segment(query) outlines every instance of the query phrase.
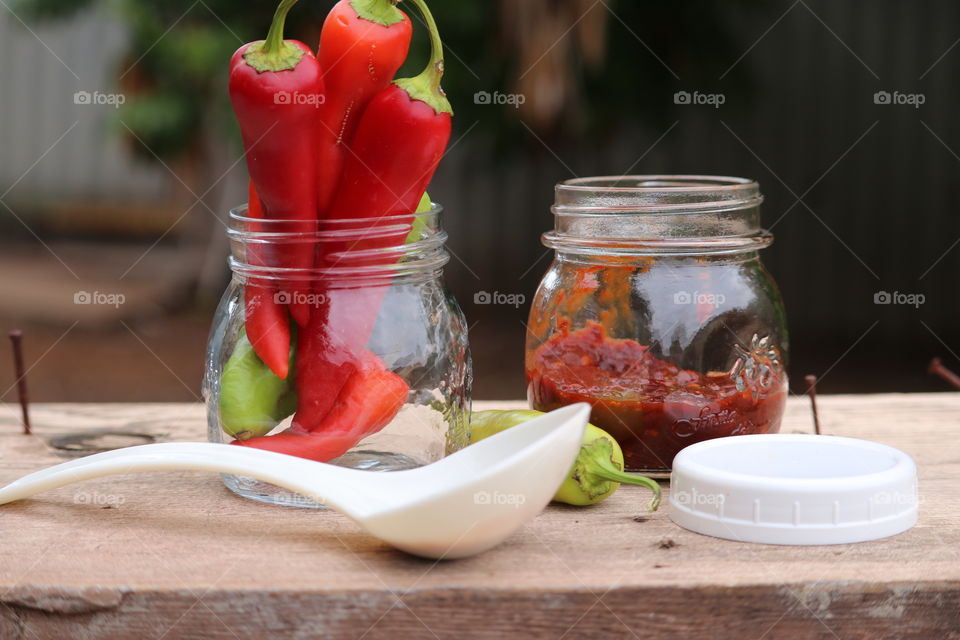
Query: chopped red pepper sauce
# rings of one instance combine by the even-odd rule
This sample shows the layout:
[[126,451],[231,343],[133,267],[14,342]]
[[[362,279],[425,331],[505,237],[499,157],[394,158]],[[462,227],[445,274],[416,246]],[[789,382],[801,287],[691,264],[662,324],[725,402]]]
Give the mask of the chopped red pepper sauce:
[[[675,454],[688,445],[715,437],[778,431],[787,395],[786,376],[778,365],[771,367],[760,356],[743,349],[742,358],[757,358],[746,367],[739,366],[732,372],[709,372],[705,374],[683,369],[653,356],[648,347],[632,340],[609,338],[600,323],[588,322],[586,326],[574,331],[560,331],[527,355],[528,398],[533,408],[546,412],[578,401],[592,404],[591,422],[614,436],[623,449],[627,470],[669,469]],[[762,376],[742,376],[743,370],[764,372]]]

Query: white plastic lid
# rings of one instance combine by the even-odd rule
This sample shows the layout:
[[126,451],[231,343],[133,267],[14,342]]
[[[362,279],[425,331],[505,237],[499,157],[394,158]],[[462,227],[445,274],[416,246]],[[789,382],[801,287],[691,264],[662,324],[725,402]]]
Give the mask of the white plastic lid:
[[765,434],[726,437],[701,442],[683,449],[672,462],[669,514],[675,524],[702,534],[738,541],[793,545],[841,544],[873,540],[904,532],[916,524],[918,509],[916,465],[907,454],[888,446],[859,439],[801,434]]

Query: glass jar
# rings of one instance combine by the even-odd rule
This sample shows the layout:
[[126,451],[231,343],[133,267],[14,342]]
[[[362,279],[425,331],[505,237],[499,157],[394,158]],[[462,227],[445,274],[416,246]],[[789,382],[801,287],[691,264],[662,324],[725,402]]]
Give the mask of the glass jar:
[[[278,221],[249,218],[246,206],[230,211],[228,230],[232,279],[216,311],[209,339],[203,389],[207,410],[209,439],[282,452],[349,467],[377,471],[407,469],[432,462],[467,445],[471,367],[464,316],[442,280],[442,269],[449,257],[443,246],[447,236],[440,224],[441,208],[436,204],[431,211],[410,216],[393,216],[371,220]],[[250,478],[225,475],[225,485],[240,495],[268,502],[304,506],[318,506],[291,492]],[[290,359],[270,357],[271,342],[277,342]],[[313,268],[303,268],[302,256],[306,256]]]
[[760,261],[758,252],[772,243],[772,235],[760,227],[761,195],[756,181],[729,177],[653,175],[575,179],[556,185],[555,229],[543,235],[544,245],[555,249],[555,259],[542,280],[530,310],[525,359],[529,403],[543,412],[584,400],[593,406],[591,422],[612,434],[623,447],[627,469],[657,474],[668,471],[674,457],[684,446],[715,437],[778,431],[788,392],[786,365],[788,342],[783,305],[777,286]]

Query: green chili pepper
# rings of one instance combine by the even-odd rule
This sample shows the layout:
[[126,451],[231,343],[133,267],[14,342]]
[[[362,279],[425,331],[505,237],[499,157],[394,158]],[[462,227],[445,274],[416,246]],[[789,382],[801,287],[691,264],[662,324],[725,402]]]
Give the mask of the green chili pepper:
[[[256,354],[245,333],[242,332],[223,370],[220,381],[219,411],[221,428],[226,433],[239,439],[246,439],[267,434],[283,420],[295,411],[297,399],[292,375],[285,380],[278,378]],[[290,356],[290,372],[294,371],[294,351],[291,345]]]
[[[613,494],[621,483],[645,486],[655,493],[648,506],[651,512],[658,508],[661,498],[661,488],[657,482],[644,476],[623,472],[624,460],[621,448],[613,437],[596,426],[588,424],[584,436],[580,452],[567,478],[554,496],[554,501],[580,506],[598,503]],[[471,413],[471,444],[544,414],[534,410],[491,410]]]
[[[409,244],[419,240],[423,229],[426,224],[424,217],[418,215],[414,217],[410,232],[405,239],[404,244]],[[432,209],[432,203],[427,192],[424,192],[415,212],[417,214],[428,212]]]

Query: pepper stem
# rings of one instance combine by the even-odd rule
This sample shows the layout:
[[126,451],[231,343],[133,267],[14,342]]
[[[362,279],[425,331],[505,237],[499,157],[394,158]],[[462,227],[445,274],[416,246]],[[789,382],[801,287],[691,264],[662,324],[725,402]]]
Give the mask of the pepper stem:
[[441,82],[444,70],[443,44],[435,21],[425,0],[408,0],[415,5],[421,14],[428,29],[431,45],[431,54],[427,65],[423,71],[415,77],[395,80],[394,83],[409,94],[412,99],[423,101],[432,107],[438,114],[445,113],[453,114],[453,110],[441,86]]
[[299,47],[284,40],[283,35],[286,16],[291,8],[299,0],[281,0],[277,7],[269,30],[265,40],[252,43],[243,55],[245,61],[259,73],[267,71],[281,71],[295,68],[305,52]]
[[[627,473],[618,468],[603,449],[595,449],[596,454],[590,456],[590,466],[585,465],[585,473],[607,481],[625,484],[645,486],[655,494],[648,505],[649,511],[655,511],[660,505],[662,493],[659,483],[645,476]],[[590,449],[589,445],[585,445],[582,449]]]
[[263,46],[263,51],[268,54],[279,50],[283,44],[283,34],[286,17],[290,9],[299,0],[281,0],[277,7],[270,27]]
[[399,0],[350,0],[349,4],[360,18],[373,22],[386,27],[402,22],[406,17],[403,12],[398,9],[396,5]]

